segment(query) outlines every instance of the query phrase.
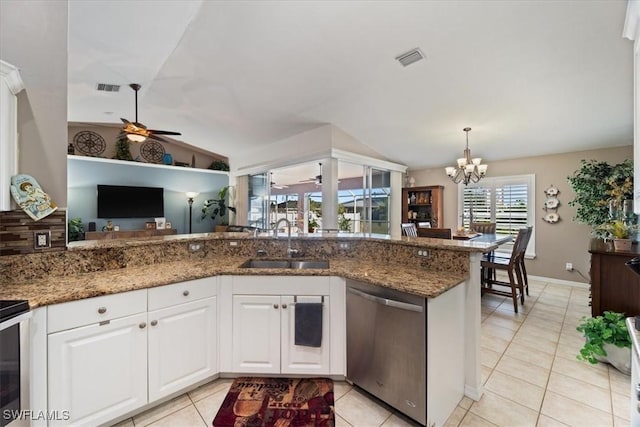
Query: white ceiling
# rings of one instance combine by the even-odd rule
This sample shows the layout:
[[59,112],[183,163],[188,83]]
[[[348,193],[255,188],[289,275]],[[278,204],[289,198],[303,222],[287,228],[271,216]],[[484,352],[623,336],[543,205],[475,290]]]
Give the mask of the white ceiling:
[[[412,169],[449,165],[463,154],[465,126],[473,128],[468,137],[473,156],[496,160],[632,144],[633,77],[632,42],[622,38],[626,1],[317,1],[72,1],[69,5],[69,122],[119,123],[119,117],[134,119],[134,94],[126,85],[133,82],[142,84],[139,102],[139,120],[151,128],[181,131],[183,141],[233,158],[238,154],[331,122],[387,159],[408,165]],[[426,55],[426,59],[404,69],[393,57],[418,46]],[[96,93],[97,82],[123,84],[120,93]]]

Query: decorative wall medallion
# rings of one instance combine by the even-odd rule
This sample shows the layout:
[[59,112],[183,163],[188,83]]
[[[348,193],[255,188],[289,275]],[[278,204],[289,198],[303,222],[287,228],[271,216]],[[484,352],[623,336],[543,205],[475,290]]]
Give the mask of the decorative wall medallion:
[[559,194],[559,190],[555,186],[551,185],[546,189],[544,191],[546,198],[543,209],[548,212],[543,218],[544,221],[551,224],[556,223],[561,219],[557,213],[560,202],[557,196]]
[[91,131],[81,131],[76,134],[73,139],[76,148],[83,154],[89,156],[98,156],[104,152],[106,148],[106,143],[102,136],[95,132]]
[[142,156],[146,161],[156,163],[160,163],[162,162],[165,151],[164,147],[158,142],[147,139],[140,147],[140,152]]
[[559,201],[558,199],[554,197],[549,197],[545,202],[545,208],[548,209],[556,209],[559,205]]
[[554,197],[558,195],[559,193],[559,191],[555,186],[551,185],[545,190],[544,191],[546,195],[550,197]]

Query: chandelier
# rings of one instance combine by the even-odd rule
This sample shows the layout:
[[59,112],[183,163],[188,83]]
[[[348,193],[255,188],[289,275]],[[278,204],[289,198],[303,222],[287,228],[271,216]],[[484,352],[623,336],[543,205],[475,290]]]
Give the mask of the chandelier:
[[446,167],[445,169],[447,174],[454,183],[458,184],[462,182],[466,185],[470,183],[470,182],[475,183],[485,176],[488,166],[481,163],[482,159],[480,158],[471,158],[471,154],[468,142],[468,134],[471,128],[467,127],[462,130],[466,133],[466,147],[464,151],[464,158],[457,159],[457,167]]

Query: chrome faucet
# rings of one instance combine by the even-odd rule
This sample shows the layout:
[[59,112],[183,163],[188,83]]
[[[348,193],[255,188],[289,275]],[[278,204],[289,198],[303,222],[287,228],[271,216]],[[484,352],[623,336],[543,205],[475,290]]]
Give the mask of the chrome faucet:
[[293,255],[298,254],[298,250],[291,247],[291,222],[285,218],[281,218],[275,223],[274,228],[274,235],[277,239],[278,235],[278,229],[281,222],[285,222],[287,226],[288,235],[287,236],[287,257],[291,258]]

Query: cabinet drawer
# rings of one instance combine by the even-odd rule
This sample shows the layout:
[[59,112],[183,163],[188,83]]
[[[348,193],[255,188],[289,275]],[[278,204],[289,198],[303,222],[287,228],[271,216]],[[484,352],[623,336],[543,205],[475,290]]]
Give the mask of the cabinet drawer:
[[216,282],[217,284],[217,277],[210,277],[148,289],[148,310],[151,311],[183,303],[217,295]]
[[138,313],[147,311],[147,289],[108,295],[53,305],[48,307],[47,313],[48,327],[48,333],[50,333],[114,319]]

